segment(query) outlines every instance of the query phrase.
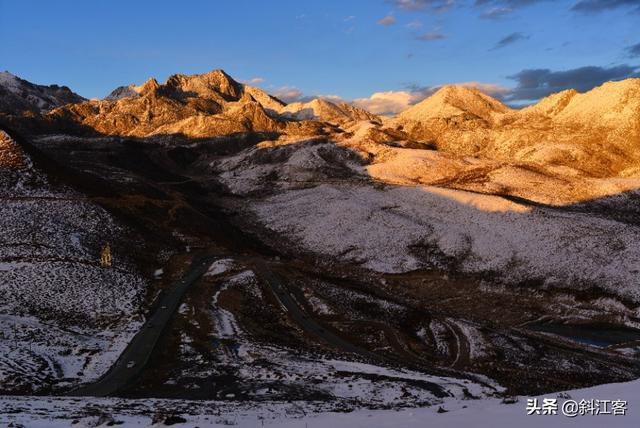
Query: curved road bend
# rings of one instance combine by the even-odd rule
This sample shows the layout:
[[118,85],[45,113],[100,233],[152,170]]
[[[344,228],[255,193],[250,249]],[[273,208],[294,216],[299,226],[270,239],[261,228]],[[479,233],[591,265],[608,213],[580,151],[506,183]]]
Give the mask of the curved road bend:
[[244,261],[248,262],[258,277],[261,277],[267,284],[283,310],[292,320],[306,331],[319,337],[331,345],[346,352],[358,354],[373,359],[379,359],[378,356],[368,351],[349,342],[327,330],[312,318],[299,306],[297,302],[291,294],[267,265],[264,260],[256,258],[244,258]]
[[[384,362],[385,358],[351,343],[335,334],[327,330],[320,324],[310,317],[307,314],[298,304],[294,297],[286,288],[276,275],[270,269],[264,260],[256,258],[246,258],[239,258],[249,263],[252,270],[268,284],[272,292],[285,312],[290,316],[293,321],[305,330],[322,339],[330,345],[338,349],[351,353],[357,354],[375,361]],[[437,397],[442,398],[450,395],[444,388],[437,384],[432,382],[424,381],[422,385]]]
[[203,257],[193,261],[189,270],[181,279],[174,283],[157,304],[156,309],[143,325],[141,329],[134,337],[108,372],[95,382],[67,392],[66,396],[94,396],[98,397],[112,395],[124,387],[129,385],[141,374],[165,328],[178,308],[187,289],[203,275],[215,258],[211,257]]
[[[132,384],[144,369],[158,341],[181,302],[187,289],[201,276],[205,273],[212,262],[220,257],[209,256],[194,260],[186,275],[172,286],[157,305],[154,312],[128,345],[115,363],[104,376],[93,383],[82,386],[65,394],[69,396],[94,396],[98,397],[113,395],[123,388]],[[383,360],[380,356],[356,345],[327,330],[307,314],[263,259],[258,257],[232,257],[243,262],[266,282],[282,309],[293,321],[307,332],[320,338],[330,345],[345,352],[357,354],[375,361]],[[438,384],[425,382],[428,389],[438,397],[449,395]]]

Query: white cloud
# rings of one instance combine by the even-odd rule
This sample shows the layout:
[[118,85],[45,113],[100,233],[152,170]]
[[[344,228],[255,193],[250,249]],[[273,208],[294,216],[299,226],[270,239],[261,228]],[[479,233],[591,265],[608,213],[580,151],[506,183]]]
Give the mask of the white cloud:
[[[384,115],[391,115],[399,113],[416,104],[422,101],[437,91],[442,86],[427,86],[423,87],[413,86],[407,90],[401,91],[395,91],[377,92],[366,98],[360,98],[352,100],[352,104],[358,107],[363,108],[375,114]],[[457,85],[476,89],[491,96],[501,97],[508,94],[512,89],[496,84],[471,81],[467,82],[457,83]]]
[[299,89],[295,87],[291,86],[283,86],[270,91],[271,94],[286,103],[289,103],[299,101],[303,96],[303,92]]
[[376,114],[385,115],[396,114],[406,109],[415,102],[412,93],[405,91],[387,91],[385,92],[377,92],[366,98],[360,98],[352,100],[352,104]]

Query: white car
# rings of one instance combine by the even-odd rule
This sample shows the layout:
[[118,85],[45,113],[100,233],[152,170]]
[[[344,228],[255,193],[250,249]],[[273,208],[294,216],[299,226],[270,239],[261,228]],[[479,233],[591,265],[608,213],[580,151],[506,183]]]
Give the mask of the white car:
[[132,360],[128,362],[126,366],[129,369],[133,368],[136,364],[136,362]]

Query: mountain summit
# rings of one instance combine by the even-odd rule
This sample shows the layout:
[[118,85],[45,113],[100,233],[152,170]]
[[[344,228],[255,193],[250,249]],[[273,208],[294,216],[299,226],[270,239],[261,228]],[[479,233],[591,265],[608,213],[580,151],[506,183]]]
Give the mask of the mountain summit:
[[429,97],[399,114],[397,119],[404,120],[411,120],[450,119],[459,116],[473,116],[491,122],[496,115],[507,113],[511,110],[499,101],[476,89],[462,86],[450,85],[446,85]]
[[288,122],[278,115],[284,104],[260,89],[237,82],[222,70],[214,70],[208,73],[192,75],[174,74],[161,84],[152,78],[141,85],[131,85],[117,88],[103,100],[93,100],[62,107],[52,112],[48,118],[54,122],[66,126],[76,125],[94,130],[100,134],[145,137],[155,135],[180,134],[189,137],[210,137],[249,132],[305,133],[305,127],[314,126]]

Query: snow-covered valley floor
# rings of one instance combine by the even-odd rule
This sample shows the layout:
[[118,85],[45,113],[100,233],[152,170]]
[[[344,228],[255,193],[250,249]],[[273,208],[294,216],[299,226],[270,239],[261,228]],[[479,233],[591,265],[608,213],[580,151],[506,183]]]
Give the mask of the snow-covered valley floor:
[[[468,426],[479,428],[579,427],[594,428],[636,427],[640,425],[640,380],[626,383],[601,385],[596,387],[535,397],[540,405],[545,399],[557,399],[558,407],[557,414],[528,414],[527,406],[533,397],[518,397],[516,402],[508,404],[499,399],[492,398],[476,400],[448,399],[440,406],[383,410],[358,409],[346,412],[335,409],[325,403],[301,402],[277,402],[247,403],[228,401],[195,401],[150,399],[144,400],[131,400],[115,398],[97,399],[82,399],[51,397],[0,397],[0,423],[6,426],[37,428],[120,426],[127,427],[159,427],[174,424],[181,427],[220,427],[224,426],[253,427],[357,428],[362,427],[401,428],[426,427],[458,428]],[[610,404],[606,407],[612,414],[595,414],[590,410],[583,414],[588,404],[579,404],[584,399],[588,403],[592,400],[624,400],[625,414],[614,415]],[[570,406],[562,403],[574,401],[578,404],[577,416],[564,416],[562,407],[568,415]]]

